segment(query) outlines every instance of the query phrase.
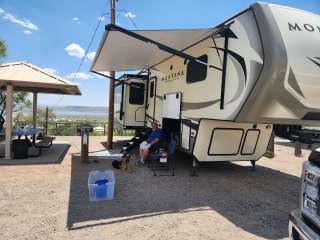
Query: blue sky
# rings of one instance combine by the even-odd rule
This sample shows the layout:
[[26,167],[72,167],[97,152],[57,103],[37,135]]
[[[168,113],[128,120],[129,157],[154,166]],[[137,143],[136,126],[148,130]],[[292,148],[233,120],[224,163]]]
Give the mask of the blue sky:
[[[98,22],[99,16],[109,12],[109,0],[30,0],[26,1],[18,0],[0,0],[0,38],[8,44],[8,55],[3,62],[27,61],[44,68],[54,71],[59,75],[66,78],[71,78],[76,70]],[[128,17],[133,20],[139,29],[195,28],[210,27],[218,24],[247,7],[256,1],[246,0],[225,0],[221,1],[201,0],[118,0],[116,9],[121,10],[117,14],[117,23],[123,27],[130,29],[135,29]],[[91,59],[97,47],[105,25],[109,22],[109,15],[106,15],[98,31],[78,76],[75,82],[79,84],[83,95],[79,97],[66,96],[62,98],[55,95],[40,95],[39,104],[46,105],[74,105],[97,106],[108,106],[108,80],[97,76],[88,72],[91,63]],[[303,9],[309,11],[320,14],[320,0],[270,0],[265,2],[275,3]]]

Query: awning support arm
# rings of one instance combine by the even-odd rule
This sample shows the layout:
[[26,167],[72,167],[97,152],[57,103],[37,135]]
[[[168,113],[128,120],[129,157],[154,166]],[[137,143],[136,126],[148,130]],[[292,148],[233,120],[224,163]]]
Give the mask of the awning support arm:
[[223,70],[222,75],[221,88],[220,105],[220,109],[223,110],[224,108],[225,92],[225,88],[226,76],[227,70],[226,72],[227,66],[228,51],[229,39],[229,35],[227,31],[225,38],[224,45],[223,66]]
[[[113,80],[116,81],[115,87],[116,87],[121,84],[128,84],[126,83],[122,80],[108,76],[109,75],[105,75],[101,73],[95,71],[91,71],[94,73],[99,75]],[[129,74],[131,78],[132,76],[132,79],[134,75]],[[142,78],[141,74],[139,78]],[[140,75],[135,75],[138,76]],[[147,76],[142,76],[145,77]]]
[[118,26],[113,24],[105,25],[105,29],[108,31],[118,31],[132,37],[142,41],[156,46],[160,49],[167,52],[180,57],[184,59],[204,65],[210,68],[213,68],[217,70],[222,71],[222,69],[212,65],[210,65],[192,56],[181,51],[179,51],[175,49],[163,44],[146,37],[143,36],[131,31]]

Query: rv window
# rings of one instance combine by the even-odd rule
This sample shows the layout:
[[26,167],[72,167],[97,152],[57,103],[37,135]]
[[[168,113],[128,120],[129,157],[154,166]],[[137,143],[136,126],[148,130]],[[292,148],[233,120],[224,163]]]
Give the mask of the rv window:
[[153,80],[150,84],[150,98],[153,98],[154,96],[154,87],[155,83]]
[[[196,62],[189,62],[187,65],[187,74],[186,79],[187,83],[193,83],[205,80],[207,75],[207,66],[204,65]],[[203,55],[197,58],[200,60],[206,63],[208,62],[208,57],[207,55]]]
[[144,103],[144,83],[131,83],[130,87],[129,102],[131,104],[139,105],[143,105]]

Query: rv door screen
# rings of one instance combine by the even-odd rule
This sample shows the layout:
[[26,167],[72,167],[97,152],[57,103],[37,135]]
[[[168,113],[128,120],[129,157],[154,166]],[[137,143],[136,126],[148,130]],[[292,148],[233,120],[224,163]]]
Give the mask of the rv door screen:
[[178,119],[180,119],[181,103],[181,98],[182,94],[180,93],[168,93],[170,94],[165,94],[163,100],[163,118]]

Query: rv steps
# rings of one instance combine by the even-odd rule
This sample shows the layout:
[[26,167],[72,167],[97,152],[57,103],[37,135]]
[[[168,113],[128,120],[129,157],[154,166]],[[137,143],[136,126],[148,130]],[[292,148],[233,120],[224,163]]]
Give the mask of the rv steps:
[[125,155],[127,154],[137,146],[143,141],[146,139],[147,135],[145,132],[141,132],[139,135],[135,136],[126,143],[122,148],[120,152],[121,154]]

